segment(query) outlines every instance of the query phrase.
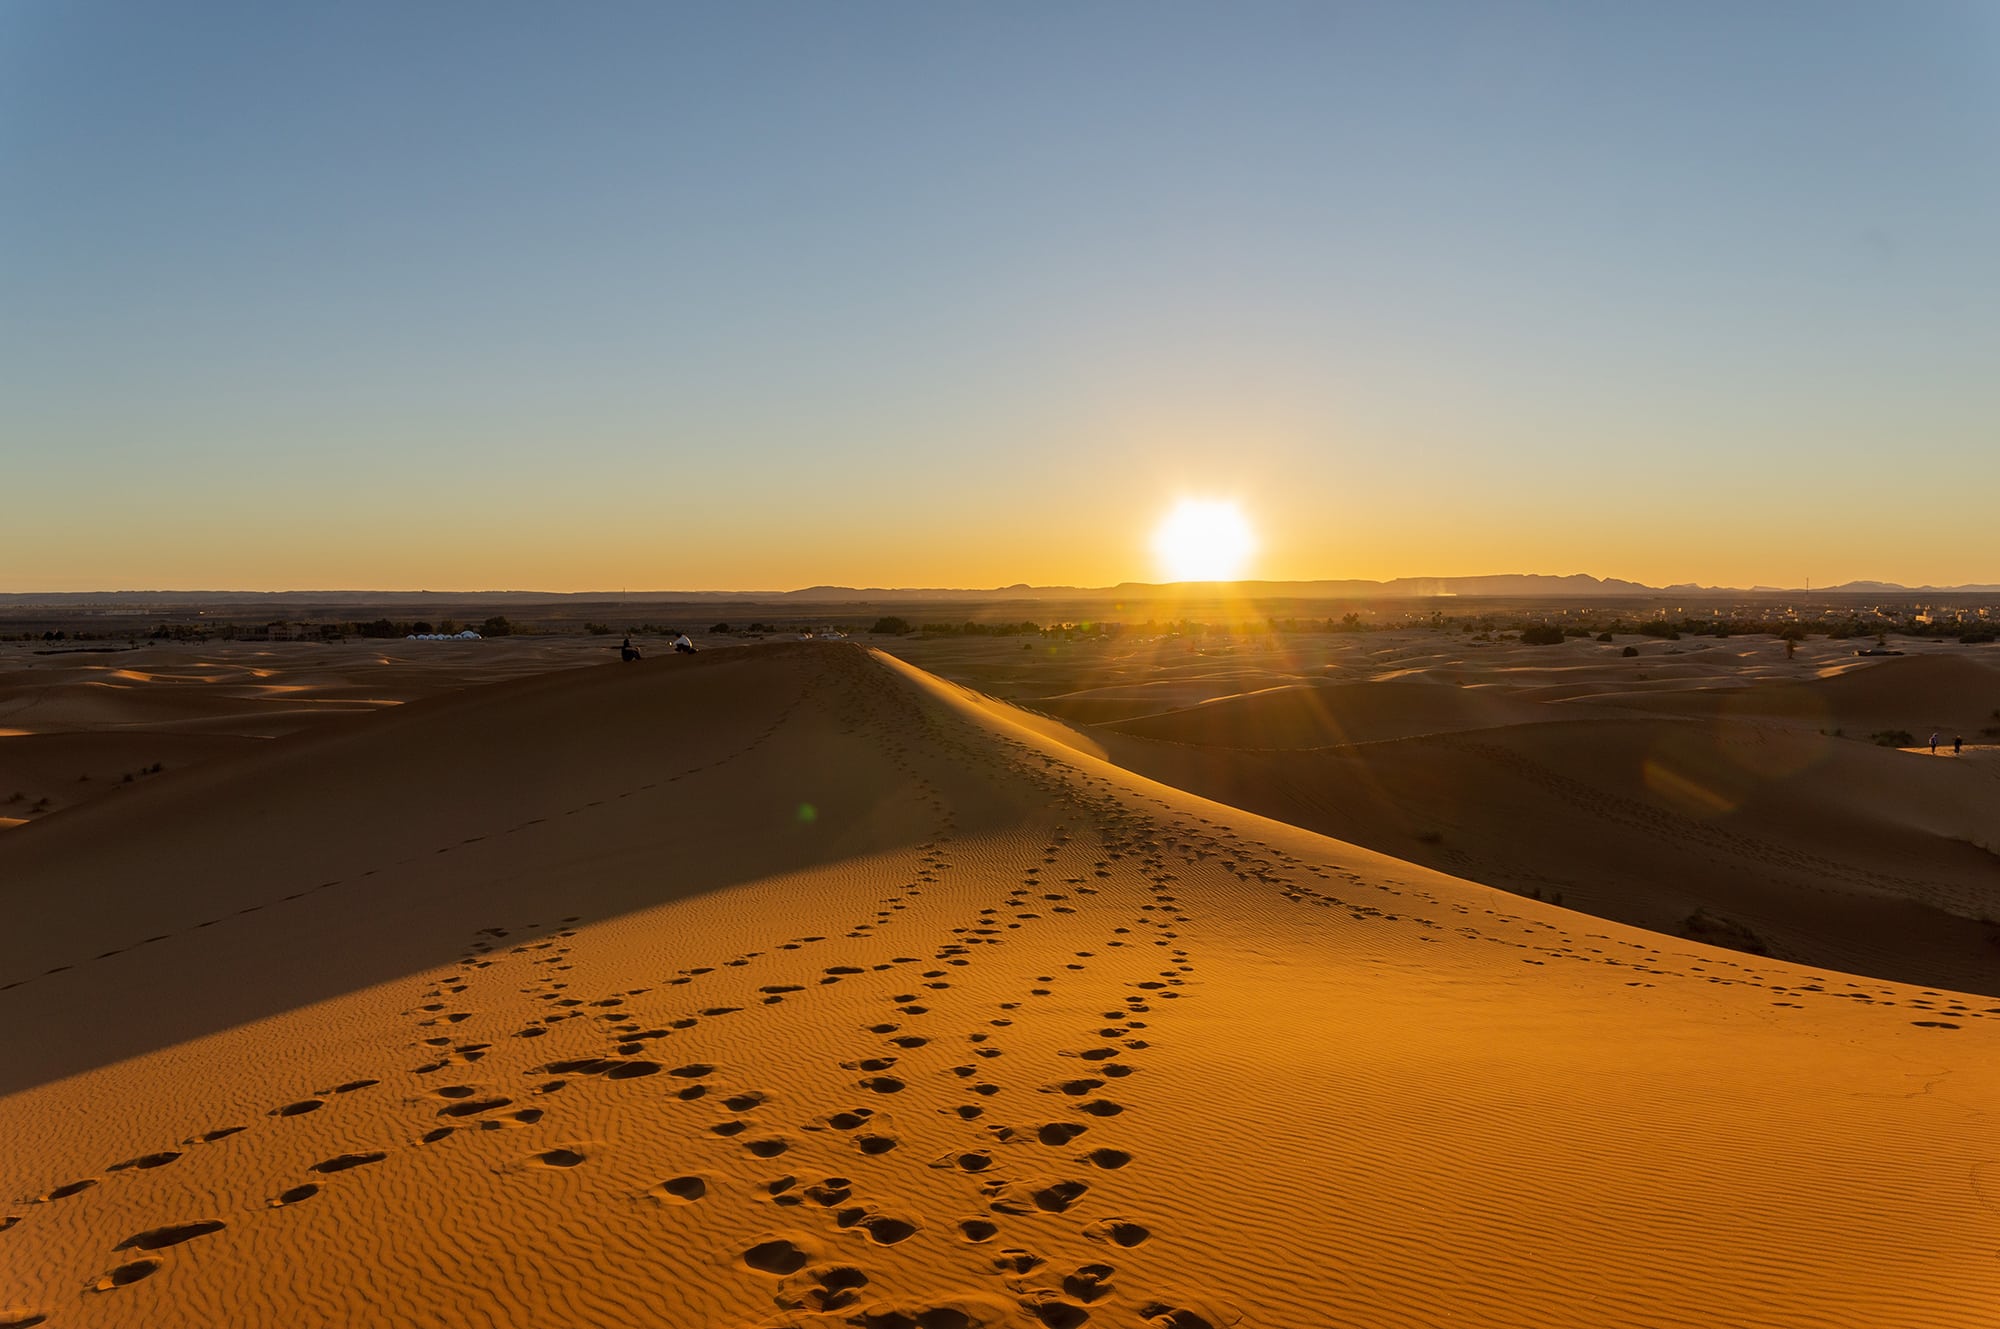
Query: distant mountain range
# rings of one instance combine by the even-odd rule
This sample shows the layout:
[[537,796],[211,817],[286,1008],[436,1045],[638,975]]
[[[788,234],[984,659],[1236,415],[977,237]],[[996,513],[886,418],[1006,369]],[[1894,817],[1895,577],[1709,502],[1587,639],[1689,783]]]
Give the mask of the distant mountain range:
[[[786,591],[609,591],[564,593],[529,591],[149,591],[55,592],[0,594],[0,606],[88,605],[133,610],[179,605],[280,606],[306,604],[327,606],[418,607],[429,605],[504,605],[558,601],[622,603],[646,602],[760,604],[893,604],[946,601],[959,603],[1137,601],[1216,594],[1204,583],[1157,584],[1129,582],[1108,587],[1032,586],[1024,583],[994,588],[902,588],[818,586]],[[2000,584],[1912,587],[1866,580],[1810,589],[1769,587],[1729,588],[1683,583],[1660,587],[1587,575],[1502,574],[1485,576],[1373,580],[1245,581],[1231,584],[1227,593],[1259,600],[1422,599],[1455,597],[1521,599],[1654,597],[1664,595],[1739,596],[2000,594]]]

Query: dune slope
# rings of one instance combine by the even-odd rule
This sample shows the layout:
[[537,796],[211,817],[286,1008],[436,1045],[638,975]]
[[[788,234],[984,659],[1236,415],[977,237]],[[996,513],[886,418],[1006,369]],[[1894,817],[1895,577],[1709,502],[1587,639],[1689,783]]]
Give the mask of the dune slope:
[[12,831],[0,845],[0,891],[16,924],[0,936],[0,1015],[11,1034],[0,1117],[0,1324],[954,1326],[1987,1325],[2000,1294],[2000,1151],[1988,1128],[2000,1085],[1992,1003],[1754,960],[1531,903],[1158,785],[1074,750],[1000,706],[862,649],[815,642],[471,689]]

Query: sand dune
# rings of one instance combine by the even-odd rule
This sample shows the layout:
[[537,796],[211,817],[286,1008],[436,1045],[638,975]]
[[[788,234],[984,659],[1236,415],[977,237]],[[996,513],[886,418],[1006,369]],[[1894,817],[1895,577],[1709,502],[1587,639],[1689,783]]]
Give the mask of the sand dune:
[[[1811,641],[1792,659],[1775,639],[1572,641],[1547,649],[1418,631],[1248,640],[1216,660],[1158,641],[1059,648],[1044,670],[1023,666],[1011,651],[901,642],[898,652],[1035,708],[1069,717],[1078,749],[1227,803],[1521,894],[1554,899],[1616,921],[1903,981],[2000,994],[2000,849],[1991,816],[1999,776],[1976,742],[2000,731],[1992,651],[1920,642],[1907,657],[1859,658],[1847,642]],[[1150,678],[1175,689],[1213,667],[1216,684],[1200,704],[1091,719],[1060,707],[1069,698],[1144,694]],[[1923,737],[1951,723],[1975,741],[1961,760],[1927,766],[1868,741],[1883,730]]]
[[14,1033],[0,1071],[0,1324],[954,1326],[1989,1326],[1999,1296],[2000,1153],[1981,1124],[2000,1094],[2000,1006],[1716,950],[1523,900],[1152,782],[1068,746],[1053,725],[856,646],[799,643],[492,683],[285,739],[0,836],[0,1017]]
[[1110,725],[1119,732],[1160,741],[1258,749],[1311,748],[1530,722],[1548,718],[1545,708],[1498,694],[1415,682],[1389,682],[1280,686],[1220,698],[1184,709],[1155,714]]
[[472,643],[359,642],[284,646],[245,642],[54,651],[0,644],[0,811],[19,824],[115,793],[125,795],[132,783],[249,752],[261,741],[362,717],[392,706],[477,683],[541,674],[606,658],[604,647],[574,640],[543,638]]
[[2000,669],[1965,655],[1922,654],[1861,662],[1838,661],[1838,672],[1800,681],[1769,681],[1741,690],[1667,691],[1599,697],[1629,708],[1667,711],[1675,714],[1774,719],[1828,731],[1839,729],[1859,738],[1881,730],[1907,730],[1920,740],[1941,729],[1947,742],[1955,733],[1972,740],[1982,729],[2000,726]]

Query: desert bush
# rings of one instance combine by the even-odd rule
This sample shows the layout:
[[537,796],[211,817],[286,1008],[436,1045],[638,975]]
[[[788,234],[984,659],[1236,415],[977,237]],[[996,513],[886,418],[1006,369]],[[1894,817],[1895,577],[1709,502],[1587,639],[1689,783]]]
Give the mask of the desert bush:
[[1601,643],[1610,643],[1614,641],[1613,634],[1607,631],[1599,633],[1596,637],[1595,640]]
[[1559,627],[1548,625],[1532,625],[1523,629],[1520,634],[1520,639],[1524,644],[1537,645],[1560,645],[1566,639],[1563,630]]
[[905,619],[899,616],[882,616],[869,629],[871,634],[890,635],[903,635],[912,631],[912,625]]
[[1638,656],[1640,652],[1635,645],[1626,645],[1621,652],[1621,656],[1629,658]]

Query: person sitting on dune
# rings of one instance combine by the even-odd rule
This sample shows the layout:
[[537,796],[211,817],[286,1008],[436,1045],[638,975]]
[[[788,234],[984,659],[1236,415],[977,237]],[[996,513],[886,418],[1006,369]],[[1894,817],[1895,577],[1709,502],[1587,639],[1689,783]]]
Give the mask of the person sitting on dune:
[[621,661],[626,662],[638,661],[642,659],[641,652],[633,644],[631,639],[628,635],[624,640],[620,649],[621,653]]

